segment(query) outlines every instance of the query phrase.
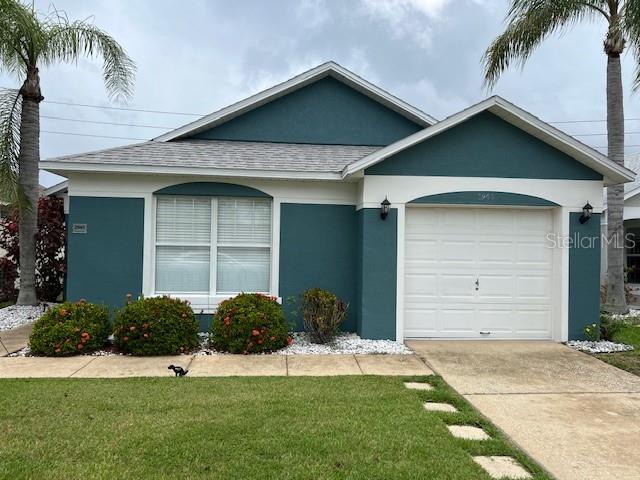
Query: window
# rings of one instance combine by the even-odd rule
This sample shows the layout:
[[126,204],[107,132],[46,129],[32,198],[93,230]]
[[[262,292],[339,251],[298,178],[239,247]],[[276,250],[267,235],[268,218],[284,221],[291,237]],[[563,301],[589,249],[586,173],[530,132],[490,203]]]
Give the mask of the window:
[[156,206],[155,287],[156,293],[208,294],[212,295],[245,292],[269,292],[271,245],[271,200],[259,198],[250,198],[158,196]]

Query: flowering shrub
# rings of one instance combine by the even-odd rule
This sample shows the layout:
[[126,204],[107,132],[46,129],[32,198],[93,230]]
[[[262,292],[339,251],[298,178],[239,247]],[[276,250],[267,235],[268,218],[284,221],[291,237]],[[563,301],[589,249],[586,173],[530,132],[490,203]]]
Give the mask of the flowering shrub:
[[338,298],[332,292],[318,288],[312,288],[302,293],[300,310],[302,315],[305,329],[310,335],[311,340],[316,343],[325,344],[334,338],[346,316],[348,304]]
[[128,302],[126,306],[118,312],[114,321],[114,335],[115,345],[124,352],[136,355],[161,355],[185,353],[192,351],[199,345],[198,334],[199,326],[194,314],[188,302],[174,298],[166,297],[151,297]]
[[80,301],[76,303],[66,302],[55,306],[46,311],[35,324],[30,337],[29,346],[33,354],[47,356],[66,356],[90,352],[103,347],[109,335],[109,317],[107,307]]
[[243,293],[235,297],[221,302],[214,316],[210,331],[210,343],[216,350],[242,354],[269,352],[280,349],[286,346],[292,341],[288,334],[288,329],[282,309],[276,298],[258,294]]
[[[63,289],[64,274],[66,269],[64,250],[66,239],[63,199],[54,197],[41,197],[38,202],[38,230],[36,234],[36,291],[39,299],[52,302],[57,300]],[[17,297],[16,281],[18,277],[19,247],[19,231],[18,212],[13,210],[0,219],[0,248],[4,249],[7,253],[0,263],[0,273],[1,277],[0,292],[1,300],[13,299]]]

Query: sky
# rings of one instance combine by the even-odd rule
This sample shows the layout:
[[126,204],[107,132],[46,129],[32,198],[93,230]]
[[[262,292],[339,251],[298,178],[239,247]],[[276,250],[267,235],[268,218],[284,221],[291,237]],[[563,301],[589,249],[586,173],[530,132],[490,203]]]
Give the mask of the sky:
[[[542,119],[555,125],[573,135],[592,146],[605,146],[605,88],[606,58],[601,49],[606,27],[601,19],[575,27],[563,36],[549,38],[522,68],[514,67],[504,74],[492,92],[484,88],[481,56],[489,44],[503,29],[508,0],[139,0],[57,0],[52,4],[72,19],[88,19],[111,34],[137,63],[134,97],[126,104],[111,103],[103,86],[100,58],[87,59],[71,65],[54,65],[40,71],[44,101],[41,107],[41,159],[129,144],[154,137],[274,85],[326,61],[334,61],[440,120],[495,93],[502,96]],[[635,66],[632,54],[623,55],[626,129],[626,135],[627,153],[640,152],[640,93],[634,94],[631,89]],[[84,107],[76,104],[191,114],[179,115]],[[19,87],[19,81],[0,72],[0,87]],[[62,178],[41,171],[41,184],[51,186]],[[52,2],[35,0],[35,8],[46,15]],[[144,126],[89,124],[95,121]],[[123,138],[101,138],[89,135]]]

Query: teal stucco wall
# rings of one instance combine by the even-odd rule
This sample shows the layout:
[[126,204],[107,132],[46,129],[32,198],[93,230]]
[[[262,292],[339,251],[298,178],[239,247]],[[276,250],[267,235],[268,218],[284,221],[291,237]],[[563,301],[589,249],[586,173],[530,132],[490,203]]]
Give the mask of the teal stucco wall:
[[600,301],[600,267],[601,245],[600,230],[601,214],[593,214],[591,220],[584,224],[580,224],[579,219],[582,213],[570,213],[570,236],[572,243],[569,254],[569,329],[568,333],[569,339],[584,339],[584,327],[590,324],[599,323]]
[[[70,201],[68,248],[68,271],[67,298],[73,302],[83,298],[91,302],[106,304],[113,308],[123,306],[126,295],[131,293],[135,298],[142,293],[144,199],[137,198],[77,197],[71,196]],[[73,224],[87,224],[86,234],[73,233]]]
[[327,77],[237,117],[213,129],[197,134],[192,138],[226,140],[355,145],[387,145],[424,128],[354,89],[331,77]]
[[426,196],[415,199],[408,203],[425,204],[456,205],[484,205],[517,206],[559,206],[556,203],[537,197],[527,195],[504,192],[484,191],[460,191]]
[[602,180],[602,175],[592,170],[576,160],[492,114],[488,112],[483,112],[460,124],[401,152],[365,170],[365,175],[402,175],[522,178],[593,180]]
[[229,183],[215,182],[188,182],[169,186],[156,191],[155,194],[168,195],[206,196],[225,196],[253,197],[272,198],[267,194],[257,189],[247,186]]
[[[346,331],[355,331],[358,308],[356,304],[356,215],[354,206],[316,204],[298,204],[282,203],[281,208],[281,217],[279,275],[279,294],[283,300],[283,306],[289,320],[296,322],[296,330],[302,330],[302,321],[299,314],[294,316],[291,312],[297,309],[300,294],[307,289],[317,287],[329,290],[350,304],[347,316],[342,329]],[[296,305],[287,301],[291,298],[295,299]]]
[[358,308],[357,323],[357,331],[362,338],[377,339],[396,339],[396,297],[397,275],[397,210],[392,208],[388,216],[385,220],[380,219],[380,209],[365,208],[357,211],[357,230],[358,246],[356,295]]

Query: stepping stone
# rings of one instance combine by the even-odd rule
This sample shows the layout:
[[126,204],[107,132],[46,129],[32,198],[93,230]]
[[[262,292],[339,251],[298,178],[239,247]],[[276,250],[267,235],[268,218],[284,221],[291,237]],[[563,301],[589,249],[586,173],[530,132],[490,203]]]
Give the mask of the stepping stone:
[[490,439],[489,435],[482,429],[477,427],[472,426],[458,425],[448,425],[447,427],[452,435],[457,438],[468,440],[486,440]]
[[524,469],[516,460],[508,456],[477,456],[472,459],[481,466],[492,478],[499,479],[504,479],[504,478],[517,480],[520,479],[528,479],[532,478],[531,474]]
[[453,406],[449,404],[445,403],[429,402],[424,403],[424,408],[429,411],[448,412],[457,412],[458,410]]
[[412,382],[404,382],[404,386],[409,389],[420,390],[432,390],[433,388],[430,384],[426,383]]

